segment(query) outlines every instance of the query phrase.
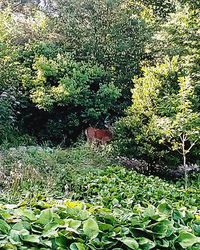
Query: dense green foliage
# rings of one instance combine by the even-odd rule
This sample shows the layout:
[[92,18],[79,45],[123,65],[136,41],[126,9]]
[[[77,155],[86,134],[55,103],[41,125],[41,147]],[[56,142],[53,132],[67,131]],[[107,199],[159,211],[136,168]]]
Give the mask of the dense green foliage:
[[61,196],[65,195],[74,199],[81,199],[87,202],[101,205],[111,208],[117,207],[123,209],[130,209],[135,205],[139,203],[143,206],[150,204],[158,205],[160,200],[164,199],[171,204],[183,205],[187,207],[195,206],[200,207],[200,183],[198,177],[191,177],[188,190],[184,190],[183,183],[179,182],[176,184],[170,183],[154,176],[144,176],[133,171],[127,170],[122,167],[104,167],[112,164],[111,158],[109,159],[109,151],[98,151],[81,145],[67,150],[54,149],[37,147],[21,147],[18,149],[11,149],[3,153],[1,157],[1,187],[8,196],[2,196],[2,200],[19,199],[21,195],[25,194],[30,196],[34,193],[45,193],[51,195]]
[[[199,1],[178,0],[42,0],[0,0],[0,192],[0,250],[22,249],[119,250],[136,249],[141,250],[182,250],[200,250],[200,176],[196,171],[200,162],[200,82],[199,78],[200,62],[200,21]],[[104,138],[94,138],[97,145],[77,144],[64,150],[77,140],[84,140],[84,130],[89,126],[100,128],[108,127],[113,137],[109,145],[100,145]],[[146,176],[120,166],[120,162]],[[94,130],[94,136],[98,133],[102,136],[105,131]],[[169,180],[163,180],[150,174],[156,174]],[[176,181],[169,181],[172,176],[176,174]]]
[[[194,148],[193,154],[190,154],[190,161],[195,161],[200,158],[198,148],[199,142],[200,124],[199,105],[198,84],[183,72],[182,64],[174,57],[172,60],[166,59],[165,62],[154,67],[143,67],[144,77],[134,79],[135,85],[133,92],[133,105],[129,108],[127,117],[120,120],[117,125],[116,136],[117,144],[116,146],[120,152],[126,155],[128,154],[132,156],[136,155],[141,158],[159,162],[163,161],[167,164],[174,164],[178,158],[177,152],[183,155],[185,152],[182,151],[183,136],[187,144],[188,150],[193,144]],[[171,151],[175,151],[174,155]]]
[[200,207],[200,187],[197,183],[195,187],[188,188],[188,190],[184,190],[183,186],[178,187],[178,185],[171,184],[160,179],[158,177],[152,176],[147,177],[141,174],[132,171],[126,170],[121,167],[111,167],[99,171],[99,172],[90,173],[84,176],[78,178],[76,186],[77,198],[81,198],[88,202],[96,202],[107,207],[111,208],[116,207],[121,208],[126,208],[130,209],[136,204],[140,203],[143,206],[148,206],[148,204],[153,204],[158,205],[163,198],[170,203],[187,206],[195,206]]
[[[141,175],[121,167],[103,167],[111,164],[108,155],[109,151],[100,151],[89,147],[81,146],[66,150],[37,147],[28,147],[12,148],[1,153],[1,188],[4,193],[0,199],[5,205],[0,206],[0,232],[1,238],[0,242],[2,249],[108,249],[164,249],[184,249],[197,250],[199,246],[199,215],[196,207],[200,206],[200,191],[199,182],[196,178],[190,183],[190,187],[186,191],[183,187],[183,183],[171,184],[156,177]],[[20,201],[18,205],[6,205],[5,203]],[[56,200],[48,198],[46,203],[46,196],[58,198]],[[85,204],[76,200],[85,200]],[[65,201],[63,197],[70,199]]]
[[199,10],[191,10],[188,6],[182,7],[178,6],[176,13],[170,14],[168,20],[160,26],[153,39],[155,46],[148,45],[150,54],[155,56],[155,60],[154,64],[146,62],[142,69],[142,76],[133,78],[134,86],[132,90],[132,104],[127,113],[127,116],[119,121],[117,125],[116,148],[122,154],[133,156],[135,155],[139,158],[145,159],[151,162],[155,162],[164,163],[168,165],[177,165],[181,163],[186,164],[186,155],[189,159],[189,162],[196,162],[199,158],[199,131],[200,127],[199,98],[199,44],[198,34],[199,30]]
[[0,223],[0,229],[1,237],[0,244],[2,249],[77,249],[81,250],[98,249],[143,249],[145,250],[162,248],[169,249],[184,249],[197,250],[200,244],[199,229],[199,220],[197,215],[195,215],[195,210],[188,211],[173,209],[165,203],[161,203],[158,207],[151,206],[145,209],[139,206],[134,207],[133,211],[125,215],[120,215],[116,212],[112,212],[107,209],[93,206],[79,202],[64,201],[60,202],[53,201],[47,202],[40,200],[37,202],[31,201],[29,206],[24,206],[24,204],[5,206],[1,206],[0,211],[1,218]]
[[[198,5],[185,0],[173,1],[136,0],[116,1],[77,0],[34,1],[28,1],[19,2],[15,1],[2,1],[0,19],[0,44],[1,48],[0,61],[0,94],[1,109],[2,117],[0,123],[1,129],[1,142],[13,143],[13,137],[24,133],[36,138],[37,142],[48,141],[55,144],[70,145],[88,125],[103,127],[103,120],[109,116],[110,121],[120,117],[131,103],[125,118],[120,120],[116,127],[116,141],[114,149],[116,153],[142,158],[150,162],[156,162],[171,165],[179,165],[182,161],[196,162],[199,157],[199,80],[199,14]],[[180,149],[183,138],[185,143],[184,150],[179,154]],[[24,142],[31,141],[26,135]],[[188,93],[188,83],[191,89]],[[5,94],[10,97],[4,99]]]
[[[93,63],[76,62],[70,55],[64,54],[59,54],[57,48],[50,44],[39,43],[27,46],[23,51],[19,50],[9,57],[2,57],[2,69],[0,69],[2,73],[2,93],[1,97],[2,103],[1,107],[2,111],[6,116],[3,121],[5,129],[9,129],[8,123],[17,124],[26,131],[44,140],[52,140],[57,142],[62,142],[63,138],[66,138],[66,143],[68,143],[80,133],[81,129],[90,122],[97,122],[101,123],[108,113],[114,110],[114,103],[120,95],[120,89],[114,85],[110,73],[106,71],[103,67]],[[4,100],[3,96],[5,91],[11,100]],[[14,123],[9,112],[13,111],[13,116],[17,121]],[[9,69],[14,65],[14,74]]]
[[51,195],[59,195],[68,194],[75,184],[78,176],[84,176],[86,173],[96,171],[96,168],[100,169],[112,163],[108,156],[109,152],[100,152],[87,146],[76,145],[76,147],[68,150],[54,149],[47,147],[34,147],[36,146],[26,147],[12,148],[1,153],[0,176],[1,176],[0,185],[6,195],[0,197],[3,202],[5,200],[10,202],[14,199],[18,199],[23,195],[30,195],[33,193],[47,193]]
[[[150,37],[151,29],[151,21],[148,16],[148,8],[139,1],[135,7],[128,1],[124,4],[117,2],[81,1],[68,1],[67,6],[65,1],[57,1],[56,10],[52,9],[54,5],[50,6],[50,13],[55,11],[57,15],[48,15],[34,6],[32,0],[17,4],[13,1],[10,5],[5,0],[0,17],[1,21],[0,31],[2,35],[0,41],[5,50],[2,56],[2,64],[8,61],[0,73],[2,77],[3,91],[7,88],[5,82],[15,87],[16,92],[23,93],[17,100],[21,103],[18,107],[19,115],[15,113],[16,119],[13,125],[35,137],[41,141],[50,140],[58,144],[64,141],[67,146],[81,133],[82,129],[90,124],[97,124],[101,127],[106,116],[110,115],[113,117],[122,113],[124,108],[130,103],[130,92],[131,76],[139,71],[139,63],[143,56],[144,47]],[[135,35],[130,37],[130,31]],[[22,17],[18,19],[19,12]],[[11,66],[14,69],[10,72]]]

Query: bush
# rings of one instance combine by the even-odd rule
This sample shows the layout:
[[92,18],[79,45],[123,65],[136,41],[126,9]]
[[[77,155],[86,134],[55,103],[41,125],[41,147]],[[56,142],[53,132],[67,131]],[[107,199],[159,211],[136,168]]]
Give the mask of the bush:
[[135,84],[133,91],[133,103],[127,112],[127,116],[123,118],[116,124],[116,128],[114,148],[118,154],[145,160],[153,165],[160,164],[162,169],[163,164],[176,167],[182,163],[184,158],[184,166],[186,163],[186,154],[188,162],[193,163],[197,161],[199,153],[198,146],[200,142],[199,140],[200,116],[198,104],[198,82],[196,82],[186,73],[182,64],[174,57],[171,61],[167,57],[162,65],[158,63],[155,67],[143,67],[143,77],[133,79]]

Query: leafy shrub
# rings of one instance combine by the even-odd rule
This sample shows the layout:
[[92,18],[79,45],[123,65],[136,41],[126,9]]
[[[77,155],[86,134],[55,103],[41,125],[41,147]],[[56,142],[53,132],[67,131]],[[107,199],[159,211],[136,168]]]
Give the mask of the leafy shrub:
[[145,160],[155,166],[155,163],[162,165],[173,166],[180,165],[183,160],[185,165],[187,155],[188,162],[196,163],[199,153],[198,146],[200,142],[199,139],[200,117],[198,105],[198,82],[193,80],[188,73],[185,73],[185,68],[175,56],[172,60],[165,58],[164,62],[153,67],[143,67],[143,77],[133,79],[135,84],[133,91],[133,103],[127,112],[127,116],[121,119],[116,125],[116,133],[114,147],[119,154]]
[[45,202],[43,199],[36,202],[29,202],[30,206],[26,205],[27,200],[18,205],[9,205],[1,206],[0,211],[0,233],[1,237],[0,242],[1,249],[77,249],[81,250],[98,249],[116,250],[135,249],[163,249],[178,250],[184,249],[197,250],[200,245],[199,229],[200,221],[195,209],[186,211],[185,208],[179,209],[173,209],[166,203],[161,203],[158,207],[150,206],[146,209],[139,206],[134,207],[132,211],[127,214],[120,215],[115,211],[112,212],[107,209],[98,207],[94,205],[85,204],[78,201],[73,202],[69,201],[57,201]]
[[14,124],[19,130],[34,136],[40,141],[52,141],[56,144],[60,144],[65,138],[65,145],[70,145],[81,133],[84,127],[88,126],[89,123],[102,125],[103,121],[107,115],[115,111],[116,102],[120,96],[120,88],[116,86],[111,74],[105,67],[94,62],[82,62],[75,60],[71,53],[64,53],[64,50],[52,42],[47,43],[46,42],[31,42],[23,47],[7,45],[3,43],[0,46],[3,49],[0,53],[0,79],[1,83],[0,90],[0,95],[6,91],[10,96],[14,96],[15,100],[9,103],[17,123]]

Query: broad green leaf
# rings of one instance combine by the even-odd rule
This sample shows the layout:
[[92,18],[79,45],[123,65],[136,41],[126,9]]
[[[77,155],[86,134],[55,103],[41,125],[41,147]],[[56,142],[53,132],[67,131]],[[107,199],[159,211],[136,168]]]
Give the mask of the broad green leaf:
[[0,219],[0,232],[4,234],[8,234],[8,233],[10,229],[10,227],[4,220]]
[[81,221],[78,220],[68,219],[63,220],[65,221],[65,225],[68,227],[75,229],[78,229],[81,225]]
[[30,232],[28,230],[24,229],[20,230],[21,231],[15,230],[19,232],[17,233],[21,236],[25,236],[30,235]]
[[84,245],[85,244],[79,243],[73,243],[70,245],[70,249],[73,250],[85,250],[86,249]]
[[185,231],[181,231],[177,240],[178,240],[179,244],[185,249],[192,246],[197,243],[200,243],[200,237],[197,237],[191,233]]
[[75,210],[76,213],[76,217],[77,215],[76,219],[84,220],[88,219],[90,215],[88,211],[84,210],[79,210],[78,213],[78,215],[76,211]]
[[170,236],[173,232],[174,231],[173,222],[172,222],[168,220],[164,220],[162,221],[161,221],[155,224],[152,229],[153,231],[154,232],[159,235],[159,238],[162,238]]
[[21,236],[21,239],[24,241],[34,243],[40,243],[40,236],[38,235],[23,235],[25,236]]
[[147,215],[147,217],[151,217],[155,215],[155,208],[153,207],[149,207],[145,209],[143,213],[143,214],[146,218]]
[[25,221],[21,221],[17,223],[12,227],[13,230],[20,231],[24,229],[29,230],[30,230],[31,226],[31,224],[29,222]]
[[45,225],[51,222],[53,218],[53,213],[51,209],[45,209],[47,210],[43,210],[41,213],[39,218],[36,222],[40,224]]
[[168,214],[172,213],[172,209],[170,205],[168,203],[164,202],[160,204],[157,209],[158,209],[159,212],[164,214]]
[[109,231],[113,229],[113,226],[109,224],[103,223],[99,223],[99,229],[102,231]]
[[26,217],[30,220],[33,221],[37,219],[32,210],[30,209],[24,209],[21,208],[17,210],[17,214],[21,215],[22,216]]
[[134,239],[130,237],[125,237],[118,240],[120,240],[120,241],[131,249],[136,250],[134,249],[139,249],[139,246],[138,242]]
[[51,229],[51,230],[43,232],[42,235],[44,237],[53,237],[53,238],[58,236],[58,232],[55,230]]
[[94,219],[90,218],[89,219],[83,222],[83,231],[85,234],[86,235],[87,235],[89,239],[93,239],[98,236],[99,232],[99,228],[97,223]]
[[42,236],[47,237],[54,237],[54,238],[58,236],[58,232],[57,228],[58,229],[60,225],[56,222],[51,222],[45,226],[43,232],[42,231]]
[[76,208],[66,208],[66,210],[65,210],[68,216],[69,217],[73,219],[81,220],[85,220],[89,218],[90,214],[88,211],[79,209],[80,208],[74,207]]
[[143,250],[148,250],[152,249],[156,246],[155,242],[152,241],[144,237],[139,238],[137,239],[139,243],[140,247],[141,245]]
[[48,224],[44,226],[44,228],[43,232],[48,232],[50,230],[56,230],[59,226],[60,225],[56,222],[52,222],[48,223]]
[[57,246],[62,247],[66,247],[68,244],[66,237],[65,237],[61,235],[62,236],[56,237],[55,242]]
[[9,241],[13,244],[17,244],[18,243],[19,245],[21,241],[20,236],[20,231],[17,231],[12,229],[9,234]]

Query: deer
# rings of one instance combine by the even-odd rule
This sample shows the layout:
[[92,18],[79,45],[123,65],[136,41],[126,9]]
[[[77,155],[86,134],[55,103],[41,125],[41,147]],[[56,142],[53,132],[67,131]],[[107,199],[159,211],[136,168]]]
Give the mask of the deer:
[[113,133],[112,132],[112,128],[109,124],[105,124],[105,127],[107,127],[107,129],[100,129],[93,127],[89,127],[85,129],[85,133],[87,140],[88,143],[91,144],[104,145],[112,140]]

